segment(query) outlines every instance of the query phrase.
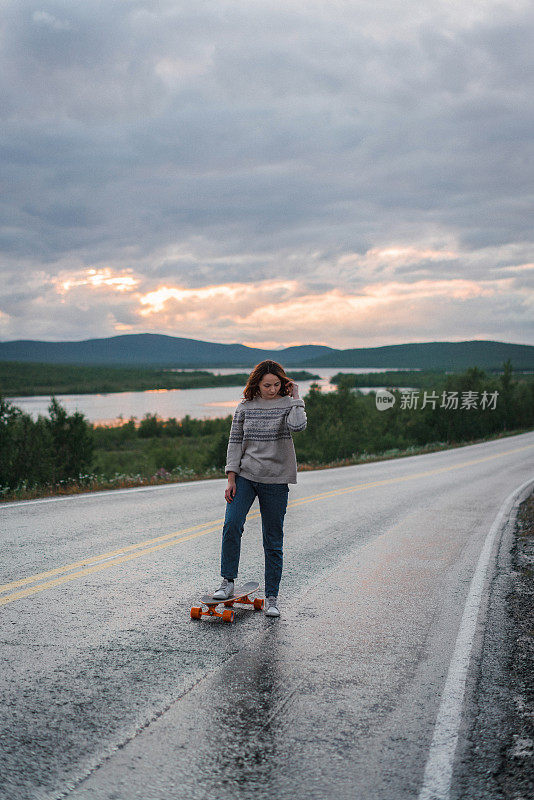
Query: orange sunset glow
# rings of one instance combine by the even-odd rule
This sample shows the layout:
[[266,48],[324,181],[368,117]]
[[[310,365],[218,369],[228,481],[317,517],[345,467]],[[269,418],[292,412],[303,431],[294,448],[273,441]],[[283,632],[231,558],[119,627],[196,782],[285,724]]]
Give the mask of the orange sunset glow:
[[[334,342],[350,345],[348,330],[370,331],[368,341],[382,342],[396,331],[426,325],[427,319],[438,320],[455,308],[461,313],[472,304],[487,301],[501,293],[514,293],[515,270],[520,275],[532,270],[532,264],[519,264],[480,280],[457,277],[419,277],[407,282],[395,279],[395,268],[409,263],[418,275],[418,264],[456,259],[455,252],[402,246],[370,250],[363,254],[346,254],[337,258],[335,268],[347,276],[345,288],[332,287],[322,291],[310,291],[306,281],[298,278],[249,282],[230,282],[194,287],[167,282],[158,285],[133,269],[117,270],[107,267],[60,274],[54,286],[60,298],[76,298],[78,302],[88,302],[91,294],[97,292],[102,303],[112,309],[116,298],[120,298],[122,318],[114,320],[114,331],[124,333],[144,330],[174,334],[187,331],[190,336],[220,341],[239,341],[250,345],[275,348],[300,344],[304,341],[327,344]],[[367,275],[375,280],[362,281],[356,290],[350,286],[356,265],[361,276],[365,275],[365,267],[383,265],[384,280],[376,281],[377,272],[372,267]]]

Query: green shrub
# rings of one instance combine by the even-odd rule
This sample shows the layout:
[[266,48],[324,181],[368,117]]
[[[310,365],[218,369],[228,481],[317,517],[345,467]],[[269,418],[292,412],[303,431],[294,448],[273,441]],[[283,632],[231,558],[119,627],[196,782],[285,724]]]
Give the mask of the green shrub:
[[49,419],[41,416],[36,421],[0,397],[0,486],[14,488],[22,483],[32,486],[59,482],[77,477],[91,466],[93,455],[93,435],[91,427],[82,414],[76,413],[69,415],[53,397],[49,407]]

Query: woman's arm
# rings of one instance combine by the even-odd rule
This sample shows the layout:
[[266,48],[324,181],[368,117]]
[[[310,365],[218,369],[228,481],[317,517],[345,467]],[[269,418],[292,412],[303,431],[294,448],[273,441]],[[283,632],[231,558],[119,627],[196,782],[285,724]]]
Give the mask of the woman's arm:
[[294,401],[295,403],[291,408],[288,414],[287,419],[288,428],[293,432],[303,431],[307,425],[307,419],[304,402],[301,398],[297,401]]
[[245,414],[243,405],[241,402],[235,411],[230,432],[229,440],[228,444],[225,471],[227,473],[239,473],[240,464],[243,448],[243,426]]
[[239,472],[241,458],[243,450],[243,440],[244,410],[243,405],[241,402],[235,411],[231,427],[227,451],[227,462],[225,468],[225,472],[228,478],[228,484],[225,490],[225,498],[227,502],[232,502],[236,492],[236,476]]
[[288,385],[289,392],[288,393],[291,399],[292,406],[288,414],[287,419],[288,428],[293,432],[303,431],[307,425],[307,419],[304,401],[300,398],[298,386],[293,380]]
[[236,492],[236,473],[232,471],[227,473],[228,479],[228,484],[225,490],[225,498],[227,502],[231,502]]

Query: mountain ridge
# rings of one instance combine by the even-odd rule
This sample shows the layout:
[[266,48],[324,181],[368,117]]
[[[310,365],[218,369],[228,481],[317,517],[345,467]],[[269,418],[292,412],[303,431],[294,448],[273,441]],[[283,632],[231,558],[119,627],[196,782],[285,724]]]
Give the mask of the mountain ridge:
[[288,366],[317,367],[390,368],[427,368],[458,370],[473,366],[496,369],[509,359],[515,369],[534,369],[534,346],[489,340],[443,341],[419,342],[364,348],[337,349],[323,345],[298,345],[276,350],[250,347],[237,343],[224,344],[161,334],[124,334],[111,337],[88,339],[76,342],[70,341],[13,340],[0,343],[0,361],[19,361],[40,363],[73,364],[130,365],[184,368],[197,367],[251,367],[260,360],[271,358]]

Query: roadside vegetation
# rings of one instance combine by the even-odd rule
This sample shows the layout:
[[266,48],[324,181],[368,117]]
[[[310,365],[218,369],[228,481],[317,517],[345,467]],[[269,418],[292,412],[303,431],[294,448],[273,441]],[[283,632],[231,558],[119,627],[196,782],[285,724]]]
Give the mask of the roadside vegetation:
[[[187,371],[174,371],[162,369],[145,368],[67,365],[0,361],[0,394],[4,397],[69,394],[88,394],[167,389],[187,389],[245,385],[249,373],[238,373],[227,375],[217,375],[212,372],[203,370]],[[319,377],[311,372],[297,371],[290,376],[297,380],[311,380]]]
[[[47,495],[223,476],[231,416],[222,419],[200,420],[189,418],[163,420],[148,414],[140,421],[132,419],[117,426],[93,426],[79,413],[69,415],[55,399],[50,402],[49,417],[39,417],[37,422],[4,399],[0,399],[0,497],[5,500],[24,499]],[[339,377],[336,392],[323,394],[315,383],[305,398],[309,427],[294,437],[299,469],[306,470],[352,464],[437,450],[534,429],[534,383],[529,376],[514,375],[512,366],[508,361],[499,377],[474,367],[461,374],[439,374],[415,395],[392,388],[395,404],[380,412],[376,406],[375,393],[363,394],[349,385],[354,376]],[[449,402],[456,395],[458,408]]]

